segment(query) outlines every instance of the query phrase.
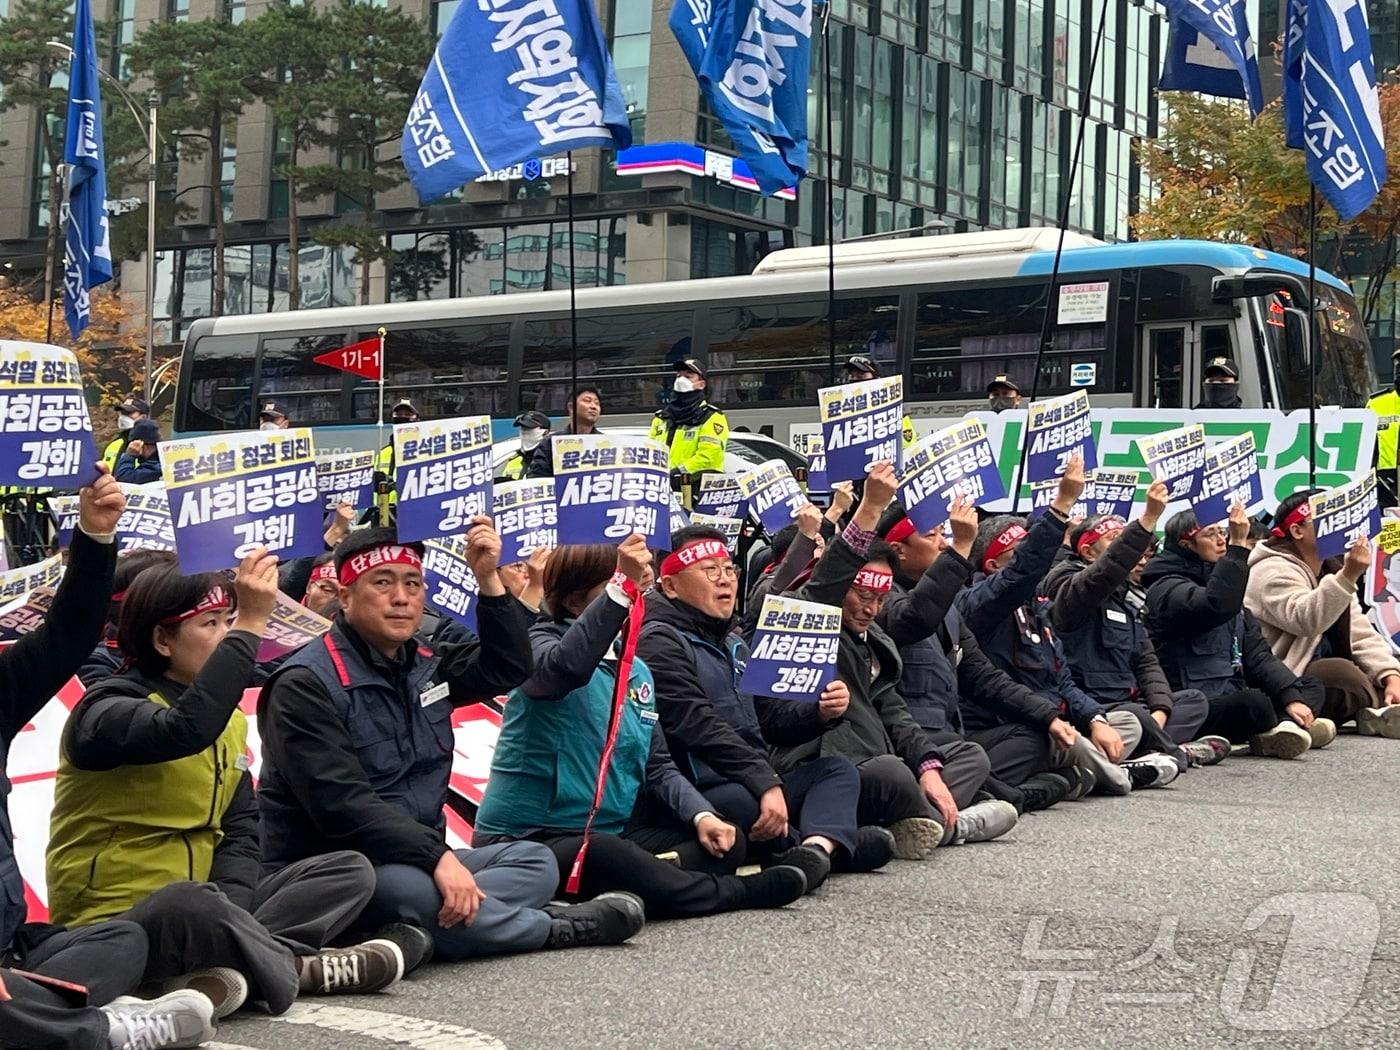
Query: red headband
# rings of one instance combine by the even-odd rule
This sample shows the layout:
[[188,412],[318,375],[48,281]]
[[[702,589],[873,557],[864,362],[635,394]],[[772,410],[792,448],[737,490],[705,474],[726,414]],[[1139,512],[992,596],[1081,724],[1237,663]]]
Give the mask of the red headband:
[[323,581],[337,582],[337,574],[332,559],[313,568],[308,579],[308,585]]
[[702,561],[718,558],[730,559],[728,547],[724,541],[706,538],[695,540],[674,551],[662,561],[659,575],[663,578],[674,575]]
[[1188,542],[1194,539],[1201,531],[1200,527],[1198,526],[1187,530],[1180,536],[1180,541],[1184,542]]
[[1086,546],[1091,546],[1103,538],[1110,536],[1123,529],[1125,525],[1123,521],[1115,517],[1106,517],[1093,527],[1084,531],[1080,536],[1076,544],[1076,553],[1081,553]]
[[421,558],[411,547],[386,544],[363,551],[346,560],[339,570],[338,578],[342,586],[349,587],[362,575],[375,568],[389,564],[405,565],[421,571],[422,565]]
[[917,530],[912,520],[906,516],[890,528],[885,535],[885,540],[890,543],[901,542],[905,540]]
[[874,569],[863,568],[856,575],[853,581],[853,586],[880,593],[886,593],[891,590],[893,582],[893,574]]
[[1304,501],[1287,514],[1281,524],[1275,526],[1270,530],[1273,537],[1281,539],[1288,538],[1290,529],[1292,525],[1304,523],[1312,517],[1310,501]]
[[206,613],[229,608],[231,604],[230,597],[222,586],[215,586],[197,602],[194,607],[184,612],[164,618],[159,623],[169,626],[178,624]]
[[1027,534],[1027,530],[1020,523],[1013,523],[996,536],[989,545],[984,555],[983,568],[1009,550],[1013,549]]

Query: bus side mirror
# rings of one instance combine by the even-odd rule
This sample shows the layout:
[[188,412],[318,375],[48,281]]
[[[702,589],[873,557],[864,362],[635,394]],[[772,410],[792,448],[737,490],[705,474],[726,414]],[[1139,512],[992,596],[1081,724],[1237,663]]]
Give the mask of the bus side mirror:
[[1284,315],[1286,356],[1293,373],[1306,373],[1309,369],[1308,336],[1307,314],[1298,308],[1287,308]]
[[1244,298],[1252,298],[1274,294],[1281,291],[1294,294],[1297,282],[1289,276],[1261,272],[1240,275],[1218,276],[1212,280],[1212,300],[1220,304]]

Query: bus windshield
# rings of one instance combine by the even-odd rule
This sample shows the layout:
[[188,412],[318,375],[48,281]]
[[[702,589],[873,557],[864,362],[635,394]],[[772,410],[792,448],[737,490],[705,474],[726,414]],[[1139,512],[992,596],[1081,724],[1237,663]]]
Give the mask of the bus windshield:
[[[1334,287],[1320,284],[1317,289],[1317,297],[1323,307],[1318,317],[1320,355],[1316,389],[1319,404],[1346,407],[1363,407],[1376,387],[1376,378],[1369,344],[1356,302],[1350,294]],[[1306,320],[1300,311],[1289,311],[1293,300],[1281,291],[1265,305],[1264,340],[1270,356],[1276,363],[1281,387],[1281,407],[1287,410],[1307,407],[1311,392],[1305,333]]]

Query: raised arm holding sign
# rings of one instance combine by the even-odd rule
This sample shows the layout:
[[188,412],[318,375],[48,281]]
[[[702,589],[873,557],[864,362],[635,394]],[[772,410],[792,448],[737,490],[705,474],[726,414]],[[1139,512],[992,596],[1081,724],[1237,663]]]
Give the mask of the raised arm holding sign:
[[857,480],[864,478],[873,464],[880,461],[889,461],[898,468],[901,461],[903,401],[901,377],[889,377],[819,389],[818,394],[828,481]]
[[653,549],[669,549],[671,496],[668,449],[649,439],[616,438],[605,434],[557,435],[552,440],[555,491],[558,508],[558,536],[560,544],[618,543],[633,533],[642,533]]
[[917,442],[905,456],[905,467],[901,477],[899,498],[904,504],[909,517],[922,534],[946,521],[953,503],[960,496],[978,504],[1001,498],[1005,489],[984,426],[979,420],[971,419],[959,422],[929,435]]
[[1032,486],[1049,481],[1063,474],[1070,457],[1077,453],[1083,460],[1086,471],[1093,471],[1097,466],[1097,452],[1092,433],[1089,401],[1086,391],[1080,390],[1067,396],[1033,403],[1028,408],[1028,444],[1026,479]]
[[1136,444],[1150,474],[1168,484],[1168,502],[1189,498],[1194,495],[1199,487],[1205,464],[1206,450],[1204,430],[1200,424],[1193,424],[1155,436],[1138,438]]
[[492,508],[491,420],[487,415],[395,424],[393,434],[398,537],[401,542],[459,535],[476,516],[490,515]]
[[42,344],[0,340],[0,486],[72,488],[92,481],[98,457],[77,360],[70,351]]
[[1310,497],[1311,512],[1316,538],[1317,558],[1321,560],[1341,555],[1356,541],[1365,540],[1379,532],[1381,525],[1375,475],[1372,471],[1360,480]]

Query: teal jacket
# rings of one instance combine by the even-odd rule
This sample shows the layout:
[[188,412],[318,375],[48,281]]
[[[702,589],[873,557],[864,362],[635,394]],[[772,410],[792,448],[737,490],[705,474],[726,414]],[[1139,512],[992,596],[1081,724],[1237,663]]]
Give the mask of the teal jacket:
[[[593,803],[598,767],[610,721],[617,663],[607,658],[626,622],[628,609],[604,592],[574,621],[537,623],[530,631],[536,670],[529,679],[510,694],[493,759],[488,786],[474,826],[479,835],[523,837],[542,831],[582,831]],[[620,833],[626,827],[639,797],[645,790],[686,825],[712,808],[673,764],[659,726],[652,674],[643,661],[635,659],[603,798],[592,828],[599,833]]]

